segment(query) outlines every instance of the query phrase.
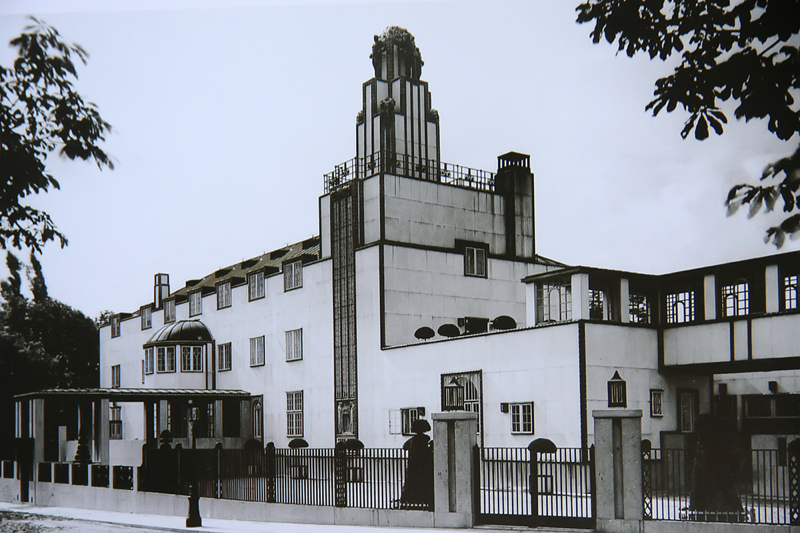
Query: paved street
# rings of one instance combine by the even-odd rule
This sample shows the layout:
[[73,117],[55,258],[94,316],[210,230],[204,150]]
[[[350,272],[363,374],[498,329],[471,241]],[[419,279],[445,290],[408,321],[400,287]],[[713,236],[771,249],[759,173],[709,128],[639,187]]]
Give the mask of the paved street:
[[[241,521],[235,520],[203,519],[203,528],[185,528],[185,517],[121,513],[80,509],[49,507],[35,507],[31,505],[4,503],[0,502],[0,533],[13,533],[84,532],[89,533],[109,532],[114,533],[128,532],[147,533],[170,531],[192,531],[216,533],[262,532],[267,533],[442,533],[465,530],[441,529],[345,526]],[[483,533],[508,533],[512,531],[524,531],[542,533],[549,531],[557,531],[561,533],[579,532],[586,533],[585,530],[568,530],[564,529],[552,530],[497,527],[486,528],[480,527],[474,530]]]

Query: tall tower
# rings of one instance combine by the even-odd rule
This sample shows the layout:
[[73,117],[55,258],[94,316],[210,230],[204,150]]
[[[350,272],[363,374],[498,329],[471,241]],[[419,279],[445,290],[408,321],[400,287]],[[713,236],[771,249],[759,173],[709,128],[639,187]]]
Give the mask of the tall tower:
[[394,26],[389,28],[380,36],[375,36],[371,57],[376,76],[363,84],[363,107],[357,118],[356,156],[359,161],[363,160],[366,168],[377,168],[382,172],[411,177],[439,181],[440,163],[438,113],[431,106],[431,98],[427,82],[420,80],[423,62],[413,36],[405,29]]

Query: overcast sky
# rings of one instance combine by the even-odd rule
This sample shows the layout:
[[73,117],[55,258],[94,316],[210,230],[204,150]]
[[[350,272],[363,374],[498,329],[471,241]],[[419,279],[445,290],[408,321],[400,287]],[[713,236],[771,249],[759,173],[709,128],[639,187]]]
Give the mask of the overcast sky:
[[[644,108],[651,98],[655,79],[670,72],[663,62],[617,55],[613,46],[591,44],[589,26],[574,23],[576,1],[306,2],[139,1],[133,2],[6,0],[0,3],[0,39],[6,42],[20,33],[30,13],[57,27],[66,40],[80,43],[91,55],[88,65],[79,69],[79,90],[115,128],[105,146],[115,159],[117,170],[100,172],[93,164],[52,159],[50,168],[63,187],[34,199],[35,206],[45,209],[70,240],[66,249],[48,243],[42,261],[50,295],[94,317],[102,310],[133,311],[152,300],[153,274],[169,272],[173,289],[219,268],[318,234],[317,200],[323,191],[323,174],[355,154],[355,118],[361,107],[361,84],[373,76],[370,54],[373,37],[392,24],[407,28],[415,37],[425,63],[422,73],[440,115],[442,161],[495,171],[496,156],[511,150],[530,154],[535,177],[537,253],[562,262],[649,273],[660,273],[776,253],[762,241],[769,218],[726,217],[723,202],[730,185],[756,177],[767,163],[791,153],[797,142],[781,143],[758,121],[729,124],[724,136],[701,142],[679,138],[686,115],[678,112],[653,118]],[[10,66],[14,50],[0,46],[0,64]],[[793,241],[781,251],[799,249]]]

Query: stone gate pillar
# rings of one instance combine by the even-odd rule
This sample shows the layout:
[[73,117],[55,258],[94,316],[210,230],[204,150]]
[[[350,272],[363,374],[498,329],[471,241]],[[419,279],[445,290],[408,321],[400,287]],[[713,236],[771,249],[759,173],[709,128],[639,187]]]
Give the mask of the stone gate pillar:
[[474,526],[476,511],[474,503],[475,484],[473,455],[477,440],[477,414],[461,411],[432,414],[434,442],[434,522],[436,527],[466,528]]
[[641,431],[642,410],[615,410],[593,410],[595,447],[595,491],[597,518],[597,531],[609,532],[638,531],[643,519]]

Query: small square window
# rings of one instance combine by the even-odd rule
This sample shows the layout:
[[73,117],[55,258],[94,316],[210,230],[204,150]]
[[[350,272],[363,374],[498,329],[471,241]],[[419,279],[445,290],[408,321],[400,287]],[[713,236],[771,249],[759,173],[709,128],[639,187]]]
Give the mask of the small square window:
[[218,345],[218,371],[231,371],[231,342]]
[[650,389],[650,416],[654,418],[661,417],[663,416],[663,390],[659,389]]
[[189,302],[189,316],[194,316],[202,314],[202,292],[198,291],[189,294],[188,298]]
[[287,291],[303,287],[303,268],[302,261],[298,260],[296,261],[288,262],[283,265],[284,279],[284,290]]
[[248,277],[248,293],[249,301],[260,299],[265,297],[265,283],[264,270],[247,275]]
[[533,402],[525,402],[523,403],[511,403],[510,407],[512,427],[512,433],[517,434],[534,434],[533,409]]
[[231,306],[231,284],[229,281],[220,284],[216,286],[217,298],[217,308],[219,309],[226,308]]
[[113,365],[111,368],[111,388],[120,388],[121,382],[121,369],[120,365]]
[[265,339],[264,335],[259,337],[250,338],[250,366],[261,366],[265,364]]
[[121,321],[119,316],[112,316],[110,321],[111,329],[111,338],[119,337],[121,334]]
[[286,361],[293,361],[302,360],[303,356],[302,327],[301,329],[290,330],[285,332],[286,350]]
[[175,300],[168,300],[164,302],[164,322],[167,323],[174,322],[176,319],[176,305]]
[[152,328],[152,312],[151,307],[148,305],[140,308],[141,322],[141,329],[144,330]]
[[483,277],[487,277],[487,256],[486,249],[482,247],[466,246],[464,253],[464,272],[466,276]]

